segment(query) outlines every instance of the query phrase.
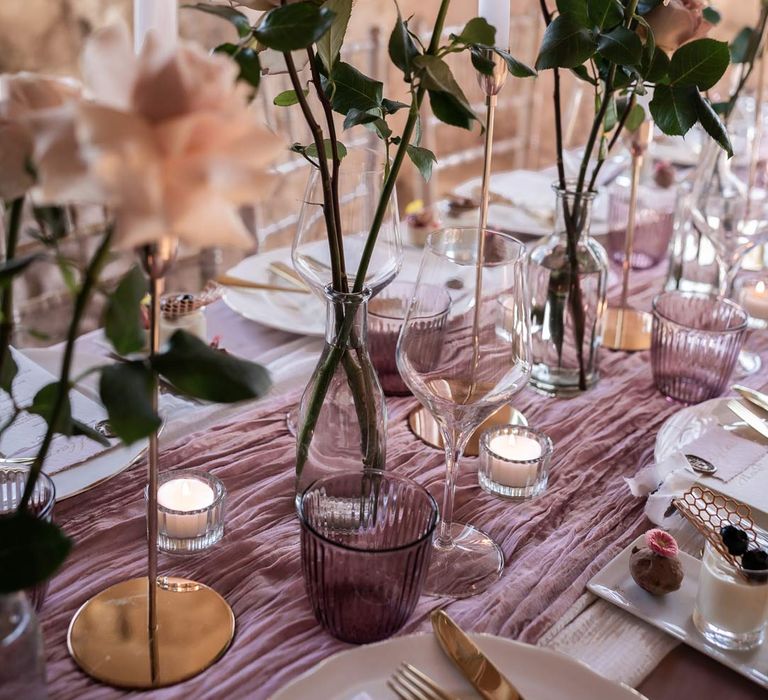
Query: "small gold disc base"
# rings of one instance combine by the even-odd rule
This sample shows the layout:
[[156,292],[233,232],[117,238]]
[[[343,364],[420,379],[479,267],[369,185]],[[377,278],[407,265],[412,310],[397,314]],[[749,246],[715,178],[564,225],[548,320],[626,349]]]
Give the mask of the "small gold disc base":
[[172,685],[188,679],[204,671],[224,654],[234,637],[235,621],[231,608],[220,595],[205,585],[179,578],[159,578],[157,596],[157,628],[154,644],[150,644],[147,621],[148,592],[147,577],[141,577],[121,582],[99,593],[84,604],[73,617],[68,633],[68,646],[71,656],[84,672],[98,681],[121,688],[148,689]]
[[[487,429],[495,426],[512,425],[528,426],[527,420],[521,412],[510,405],[505,405],[481,424],[471,437],[464,452],[465,456],[478,456],[480,435]],[[428,445],[442,450],[444,446],[437,422],[425,407],[419,406],[409,413],[408,423],[411,430],[415,435]]]
[[628,308],[608,307],[606,315],[606,324],[602,342],[603,346],[612,350],[618,350],[632,352],[650,349],[651,345],[652,317],[649,313]]

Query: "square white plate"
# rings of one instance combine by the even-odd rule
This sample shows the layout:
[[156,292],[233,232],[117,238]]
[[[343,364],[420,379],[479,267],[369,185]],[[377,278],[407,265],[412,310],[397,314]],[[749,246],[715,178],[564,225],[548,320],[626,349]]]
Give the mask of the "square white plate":
[[692,618],[697,591],[701,561],[681,551],[679,557],[685,574],[680,590],[656,598],[639,587],[632,578],[629,569],[629,560],[633,546],[644,546],[642,535],[618,555],[589,582],[587,587],[591,592],[649,623],[743,675],[762,686],[768,688],[768,643],[752,651],[725,651],[711,644],[695,629]]

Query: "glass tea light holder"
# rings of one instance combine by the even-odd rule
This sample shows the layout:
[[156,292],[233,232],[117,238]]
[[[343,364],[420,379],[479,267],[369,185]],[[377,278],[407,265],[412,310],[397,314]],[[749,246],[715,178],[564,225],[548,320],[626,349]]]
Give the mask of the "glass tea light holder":
[[484,432],[480,440],[480,459],[478,477],[481,488],[491,494],[511,499],[524,500],[540,495],[546,490],[549,466],[553,452],[553,442],[547,435],[524,426],[514,426],[510,425],[492,428]]
[[226,499],[227,494],[223,483],[216,477],[207,473],[189,470],[184,470],[161,474],[158,481],[158,550],[169,553],[184,554],[203,551],[217,543],[223,537]]

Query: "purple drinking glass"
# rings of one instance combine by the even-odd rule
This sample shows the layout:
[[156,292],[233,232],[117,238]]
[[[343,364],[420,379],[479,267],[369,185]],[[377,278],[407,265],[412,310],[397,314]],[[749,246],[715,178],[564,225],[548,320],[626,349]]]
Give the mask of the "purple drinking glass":
[[[0,517],[6,517],[16,511],[21,500],[29,473],[29,467],[9,464],[0,460]],[[39,519],[52,522],[56,494],[54,482],[44,473],[40,473],[33,490],[29,505],[29,511]],[[26,591],[28,597],[35,610],[39,612],[47,593],[49,583],[47,580]]]
[[720,395],[727,386],[745,338],[748,316],[741,306],[725,298],[710,295],[669,291],[658,295],[653,302],[653,322],[651,356],[653,375],[657,388],[669,398],[689,404],[698,403]]
[[[378,374],[384,393],[391,396],[403,396],[412,393],[401,377],[396,364],[396,348],[402,326],[413,296],[415,284],[406,282],[395,282],[380,292],[376,297],[371,299],[368,306],[368,343],[371,360]],[[446,322],[451,303],[451,298],[446,288],[435,287],[432,291],[433,302],[428,312],[424,313],[421,322],[423,333],[422,350],[425,364],[431,364],[431,359],[439,354],[445,334]]]
[[301,533],[302,565],[307,592],[317,620],[333,636],[343,641],[359,644],[372,642],[390,637],[404,625],[416,606],[430,563],[432,537],[438,518],[437,503],[427,491],[412,480],[380,471],[373,470],[326,477],[314,482],[304,492],[298,505]]

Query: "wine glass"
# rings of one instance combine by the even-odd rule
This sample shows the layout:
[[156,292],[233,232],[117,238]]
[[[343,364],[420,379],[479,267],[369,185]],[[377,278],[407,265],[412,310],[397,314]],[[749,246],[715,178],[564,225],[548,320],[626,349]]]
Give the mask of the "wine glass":
[[[465,597],[481,593],[500,576],[504,563],[502,551],[488,535],[471,525],[453,522],[454,493],[459,463],[468,440],[479,425],[525,387],[531,374],[530,319],[526,280],[525,247],[510,235],[474,228],[454,228],[434,232],[428,237],[412,299],[401,332],[397,349],[397,366],[406,384],[437,421],[445,444],[446,479],[440,525],[433,541],[432,562],[425,589],[430,594],[454,597]],[[462,279],[466,294],[454,300],[448,312],[444,341],[436,350],[424,351],[429,324],[423,322],[437,311],[442,298],[436,291],[444,288],[450,279]]]

